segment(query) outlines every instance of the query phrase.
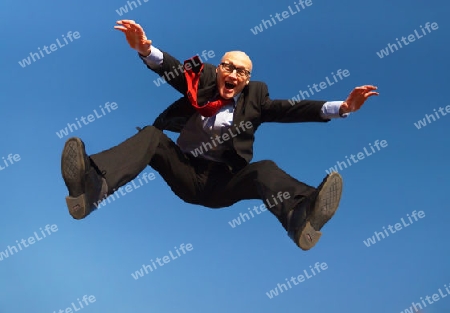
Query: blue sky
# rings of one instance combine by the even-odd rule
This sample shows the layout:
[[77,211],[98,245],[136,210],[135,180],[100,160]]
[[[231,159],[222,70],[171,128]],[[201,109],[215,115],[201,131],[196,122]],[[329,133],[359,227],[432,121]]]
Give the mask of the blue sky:
[[[449,37],[448,16],[450,5],[444,1],[379,1],[370,4],[352,0],[343,3],[330,0],[315,2],[297,12],[294,1],[199,1],[170,4],[147,1],[121,16],[115,11],[128,4],[125,0],[66,2],[50,0],[45,3],[4,0],[0,6],[2,49],[1,55],[0,132],[1,197],[0,242],[0,312],[52,312],[77,307],[85,294],[96,301],[84,305],[83,312],[337,312],[398,313],[450,284],[448,233],[449,207],[447,203],[450,116],[443,116],[418,128],[414,124],[448,104]],[[158,77],[146,68],[126,42],[122,33],[112,29],[118,19],[133,19],[142,25],[155,46],[183,60],[205,50],[214,52],[213,65],[228,50],[244,50],[253,58],[253,79],[267,82],[272,98],[289,99],[340,69],[347,69],[350,75],[309,98],[317,100],[344,100],[354,87],[367,84],[378,85],[380,96],[370,99],[360,111],[343,120],[335,120],[327,124],[265,124],[257,131],[253,161],[269,159],[301,181],[317,186],[332,166],[384,139],[386,147],[341,171],[345,183],[340,209],[323,230],[322,239],[314,249],[306,252],[296,247],[273,216],[267,211],[233,228],[228,223],[262,201],[243,201],[229,208],[214,210],[184,203],[174,195],[158,173],[150,167],[143,171],[155,178],[99,209],[86,219],[78,222],[69,216],[64,199],[67,193],[60,171],[60,156],[66,138],[55,135],[65,126],[96,111],[101,117],[69,134],[83,139],[90,154],[107,149],[135,134],[135,127],[147,125],[180,94],[165,85],[158,87],[152,82]],[[271,299],[266,294],[291,277],[297,277],[316,263],[326,263],[327,269]],[[423,211],[424,217],[368,247],[363,242],[387,226],[408,221],[413,211]],[[137,280],[130,275],[156,258],[177,253],[181,255]],[[277,13],[290,10],[296,13],[255,34],[255,27]],[[413,41],[380,59],[377,53],[409,34]],[[441,313],[450,311],[450,297],[426,306],[424,312]],[[22,68],[20,61],[52,44],[54,51]],[[8,248],[34,235],[34,244],[5,258]],[[435,22],[439,27],[424,35],[420,27]],[[116,103],[116,109],[99,113],[106,103]],[[78,38],[64,43],[68,32],[78,32]],[[191,244],[191,250],[182,255],[181,246]],[[167,133],[174,141],[178,134]]]

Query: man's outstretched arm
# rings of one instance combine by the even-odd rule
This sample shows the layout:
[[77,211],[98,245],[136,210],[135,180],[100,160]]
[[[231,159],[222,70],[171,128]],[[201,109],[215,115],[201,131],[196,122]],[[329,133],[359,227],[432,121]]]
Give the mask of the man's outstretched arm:
[[344,118],[350,113],[359,110],[367,99],[371,96],[379,94],[373,91],[378,87],[369,85],[358,87],[354,89],[345,101],[327,101],[305,100],[294,102],[287,100],[280,100],[276,99],[272,100],[269,95],[267,85],[263,84],[262,89],[264,96],[262,107],[262,122],[279,122],[283,123],[306,122],[327,122],[334,118]]
[[187,90],[187,84],[183,72],[183,64],[166,52],[164,52],[152,46],[152,41],[148,39],[142,27],[133,20],[122,20],[116,22],[121,26],[115,26],[114,28],[123,32],[130,47],[136,50],[141,58],[150,70],[156,73],[163,78],[174,88],[180,93],[185,94]]
[[177,59],[172,56],[168,53],[160,50],[152,45],[151,52],[148,56],[143,55],[139,53],[139,56],[147,67],[148,68],[157,74],[163,79],[171,86],[179,92],[184,95],[186,94],[187,90],[187,83],[184,74],[183,64]]

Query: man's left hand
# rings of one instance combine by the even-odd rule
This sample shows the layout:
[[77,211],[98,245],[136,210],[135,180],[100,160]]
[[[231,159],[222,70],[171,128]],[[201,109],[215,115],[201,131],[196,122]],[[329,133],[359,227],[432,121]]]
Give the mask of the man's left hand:
[[340,107],[339,114],[349,113],[359,110],[366,100],[370,97],[379,94],[378,92],[374,92],[373,90],[377,90],[377,87],[370,85],[364,85],[366,86],[357,87],[352,91],[348,97],[342,104]]

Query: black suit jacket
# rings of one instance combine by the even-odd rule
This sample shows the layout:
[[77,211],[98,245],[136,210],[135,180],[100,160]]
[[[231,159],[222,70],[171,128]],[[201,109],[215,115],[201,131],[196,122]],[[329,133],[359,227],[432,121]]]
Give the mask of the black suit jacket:
[[[241,121],[245,122],[250,121],[254,126],[243,131],[240,127],[240,134],[232,138],[233,151],[226,152],[225,157],[233,168],[239,169],[249,163],[253,157],[253,147],[255,132],[262,123],[267,122],[292,123],[303,122],[329,122],[330,120],[321,118],[321,108],[326,101],[302,100],[293,105],[287,100],[274,100],[269,97],[268,87],[264,82],[256,81],[250,81],[248,85],[244,88],[237,102],[232,123],[238,125]],[[184,74],[179,70],[181,62],[163,50],[163,65],[156,69],[146,66],[161,77],[166,73],[172,72],[172,74],[178,73],[174,78],[170,77],[167,82],[183,95],[159,115],[152,125],[159,129],[180,133],[188,120],[196,111],[189,101],[186,95],[187,89],[187,84]],[[204,63],[198,87],[198,104],[202,105],[212,98],[217,93],[215,65]],[[236,129],[232,132],[236,135]]]

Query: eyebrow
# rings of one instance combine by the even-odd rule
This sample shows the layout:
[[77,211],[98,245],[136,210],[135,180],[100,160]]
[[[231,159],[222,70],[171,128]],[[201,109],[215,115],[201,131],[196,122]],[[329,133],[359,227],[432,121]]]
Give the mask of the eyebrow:
[[247,70],[245,66],[239,66],[241,67],[236,66],[233,62],[229,61],[224,61],[221,63],[227,63],[232,65],[239,69],[242,69]]

